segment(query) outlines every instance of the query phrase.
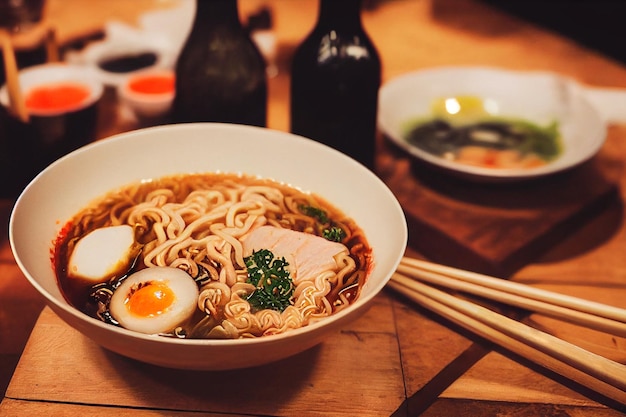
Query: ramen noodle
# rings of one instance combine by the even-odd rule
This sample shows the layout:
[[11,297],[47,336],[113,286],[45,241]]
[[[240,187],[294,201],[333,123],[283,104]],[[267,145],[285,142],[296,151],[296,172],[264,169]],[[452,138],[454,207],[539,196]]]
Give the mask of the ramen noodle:
[[166,177],[132,184],[107,194],[79,212],[65,225],[54,243],[53,262],[60,287],[68,302],[88,315],[114,325],[141,332],[183,338],[243,338],[277,334],[308,325],[342,310],[357,298],[372,266],[371,250],[363,233],[354,221],[320,197],[279,182],[244,175],[224,174],[192,174]]

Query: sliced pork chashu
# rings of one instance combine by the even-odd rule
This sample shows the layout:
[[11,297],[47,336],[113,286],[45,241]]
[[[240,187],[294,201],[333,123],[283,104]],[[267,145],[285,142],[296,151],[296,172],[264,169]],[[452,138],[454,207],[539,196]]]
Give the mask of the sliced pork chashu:
[[288,269],[296,285],[305,280],[311,280],[320,274],[329,270],[336,271],[340,269],[335,256],[342,254],[348,254],[348,248],[343,244],[331,241],[315,235],[272,226],[263,226],[247,234],[243,242],[244,257],[250,256],[254,251],[268,249],[278,258],[284,257],[288,265]]

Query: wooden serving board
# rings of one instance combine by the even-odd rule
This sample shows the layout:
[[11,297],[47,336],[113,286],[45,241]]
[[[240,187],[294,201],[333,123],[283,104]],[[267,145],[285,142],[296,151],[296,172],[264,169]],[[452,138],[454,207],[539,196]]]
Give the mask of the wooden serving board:
[[[397,197],[405,212],[411,233],[408,243],[411,247],[433,261],[488,274],[506,277],[534,259],[572,231],[617,200],[619,176],[623,170],[622,161],[611,160],[603,150],[593,158],[580,166],[562,173],[518,183],[479,183],[457,177],[428,166],[408,156],[389,141],[383,140],[377,163],[377,172]],[[611,128],[604,148],[623,137],[623,129]]]
[[[134,361],[106,351],[65,323],[48,308],[44,309],[28,342],[0,407],[0,416],[19,416],[70,415],[109,416],[113,408],[117,416],[273,416],[418,416],[418,410],[429,409],[419,415],[434,417],[464,415],[482,416],[503,415],[525,415],[539,407],[538,415],[551,416],[586,413],[606,417],[622,415],[569,388],[567,380],[555,375],[547,376],[498,352],[491,352],[491,345],[477,344],[430,316],[384,292],[374,300],[370,311],[314,348],[284,360],[255,368],[227,371],[188,371],[162,368]],[[614,354],[618,354],[612,340],[604,344]]]

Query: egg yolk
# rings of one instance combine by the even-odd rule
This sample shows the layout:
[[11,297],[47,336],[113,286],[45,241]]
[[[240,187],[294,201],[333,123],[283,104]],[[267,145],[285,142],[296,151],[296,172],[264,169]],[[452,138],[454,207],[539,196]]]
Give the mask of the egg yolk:
[[433,116],[442,118],[447,120],[452,119],[458,122],[466,121],[470,121],[490,115],[495,110],[497,110],[497,105],[492,99],[484,99],[473,96],[457,96],[455,97],[446,97],[435,99],[431,104],[431,109]]
[[176,299],[174,293],[165,283],[158,281],[148,282],[141,286],[129,295],[126,301],[126,306],[130,313],[140,317],[151,317],[156,316],[166,311]]

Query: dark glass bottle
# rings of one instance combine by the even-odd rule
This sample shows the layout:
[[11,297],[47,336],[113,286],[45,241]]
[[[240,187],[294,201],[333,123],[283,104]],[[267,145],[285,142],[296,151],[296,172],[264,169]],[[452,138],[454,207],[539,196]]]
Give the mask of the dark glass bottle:
[[172,118],[174,122],[222,122],[266,126],[267,108],[267,86],[265,62],[263,57],[240,22],[237,4],[237,0],[197,0],[195,20],[188,38],[179,56],[176,67],[176,94],[173,105]]
[[329,145],[351,156],[373,170],[376,145],[376,123],[378,95],[381,79],[381,66],[378,52],[362,26],[360,14],[361,0],[320,0],[318,19],[315,27],[297,49],[293,58],[291,72],[291,131]]

